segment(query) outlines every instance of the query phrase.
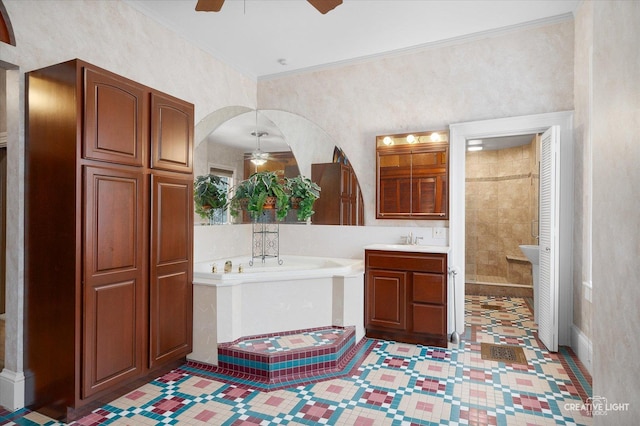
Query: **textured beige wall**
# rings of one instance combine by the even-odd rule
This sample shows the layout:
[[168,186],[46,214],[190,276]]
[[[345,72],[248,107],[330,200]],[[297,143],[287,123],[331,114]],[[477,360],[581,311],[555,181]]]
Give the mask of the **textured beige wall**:
[[[538,185],[539,181],[535,139],[528,145],[498,150],[471,152],[466,153],[466,178],[465,182],[466,212],[466,241],[465,245],[466,267],[465,272],[467,279],[489,282],[533,285],[531,265],[518,247],[522,244],[536,244],[538,209]],[[536,230],[532,237],[532,222]]]
[[640,125],[640,1],[593,1],[593,84],[592,88],[593,110],[591,124],[593,151],[593,344],[594,355],[593,388],[594,395],[605,397],[609,403],[631,404],[627,411],[609,411],[607,415],[595,418],[595,424],[637,425],[640,411],[640,363],[637,358],[640,351],[640,284],[640,263],[638,259],[640,252],[640,144],[638,140]]
[[[575,55],[574,100],[575,105],[574,126],[574,138],[575,142],[574,161],[574,209],[575,213],[574,230],[574,276],[573,285],[574,293],[573,304],[574,302],[573,319],[574,324],[587,339],[592,339],[591,325],[592,321],[591,302],[586,297],[591,297],[591,261],[590,257],[591,237],[591,205],[592,201],[591,186],[591,101],[590,97],[591,85],[591,53],[593,45],[593,2],[584,2],[576,12],[575,21]],[[583,356],[590,357],[589,353]]]
[[567,110],[573,110],[573,21],[523,29],[480,39],[440,46],[391,58],[377,59],[341,67],[258,82],[258,108],[281,109],[299,114],[313,121],[328,132],[351,160],[363,191],[365,207],[365,224],[383,225],[375,217],[375,136],[379,134],[439,129],[458,122]]

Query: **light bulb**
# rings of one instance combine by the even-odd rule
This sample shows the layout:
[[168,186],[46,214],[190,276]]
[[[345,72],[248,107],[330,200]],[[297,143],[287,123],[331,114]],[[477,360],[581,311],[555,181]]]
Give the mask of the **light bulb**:
[[386,136],[385,138],[384,136],[383,143],[388,146],[390,145],[393,145],[394,143],[393,139],[389,136]]
[[406,139],[408,143],[412,144],[416,142],[416,139],[414,135],[412,134],[411,134],[407,136]]

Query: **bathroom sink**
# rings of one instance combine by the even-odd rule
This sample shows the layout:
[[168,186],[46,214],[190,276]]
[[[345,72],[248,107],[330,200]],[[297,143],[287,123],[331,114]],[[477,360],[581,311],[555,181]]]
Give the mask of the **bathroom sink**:
[[532,264],[537,265],[539,264],[539,246],[537,245],[521,245],[519,246],[521,250],[527,258]]

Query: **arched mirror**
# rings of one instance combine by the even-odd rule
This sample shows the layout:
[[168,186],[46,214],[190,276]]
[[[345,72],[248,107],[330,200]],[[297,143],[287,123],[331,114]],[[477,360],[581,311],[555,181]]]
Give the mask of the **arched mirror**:
[[[347,157],[326,132],[310,120],[295,114],[278,110],[254,110],[243,107],[226,107],[209,115],[196,126],[196,148],[194,153],[195,175],[215,174],[227,181],[230,188],[256,171],[271,170],[284,177],[302,175],[310,178],[322,187],[320,198],[313,207],[316,212],[311,219],[311,224],[328,224],[363,225],[363,203],[358,181]],[[214,223],[244,223],[248,218],[234,219],[225,211],[215,218]],[[208,220],[196,216],[196,224],[208,224]],[[286,218],[285,222],[297,223],[293,215]],[[337,169],[339,172],[329,172],[328,169]],[[332,178],[333,173],[339,178]],[[334,211],[340,212],[337,217]]]

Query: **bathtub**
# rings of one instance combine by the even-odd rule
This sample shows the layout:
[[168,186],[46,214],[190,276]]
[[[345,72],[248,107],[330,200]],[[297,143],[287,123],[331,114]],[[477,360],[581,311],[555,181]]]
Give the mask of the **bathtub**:
[[[251,255],[194,263],[194,282],[207,283],[217,285],[233,285],[242,282],[251,282],[260,281],[264,282],[278,280],[294,280],[300,278],[310,278],[348,274],[355,270],[362,271],[362,260],[352,259],[331,258],[300,256],[282,256],[278,258],[267,258],[263,261],[259,258],[251,260]],[[232,261],[232,272],[224,273],[225,261]],[[215,264],[216,272],[211,272]],[[242,272],[238,272],[241,267]]]
[[[362,259],[349,259],[299,256],[280,256],[281,265],[276,258],[257,259],[250,265],[250,255],[194,263],[194,297],[193,352],[187,357],[191,360],[217,366],[217,343],[231,342],[241,337],[328,326],[355,326],[357,343],[364,335],[364,268]],[[224,265],[229,259],[232,263],[232,272],[224,273]],[[214,264],[217,272],[211,272]],[[242,264],[242,272],[237,271]]]

